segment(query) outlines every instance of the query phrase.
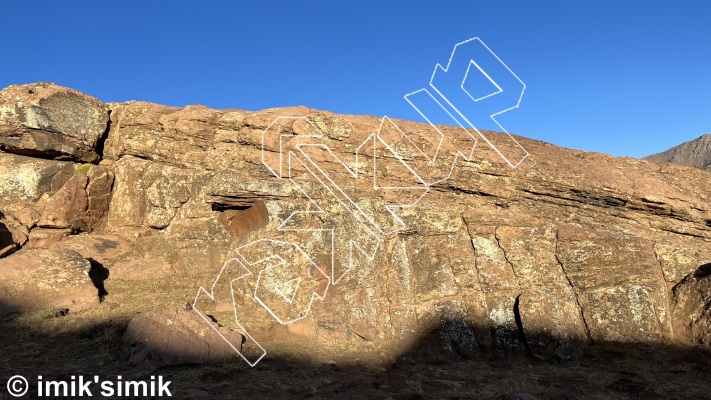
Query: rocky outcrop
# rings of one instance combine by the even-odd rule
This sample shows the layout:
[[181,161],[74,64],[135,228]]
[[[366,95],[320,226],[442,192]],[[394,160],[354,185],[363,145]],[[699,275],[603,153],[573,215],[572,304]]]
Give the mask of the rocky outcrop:
[[108,116],[108,108],[98,100],[75,91],[52,84],[39,83],[28,85],[11,86],[0,92],[0,150],[12,153],[44,158],[90,162],[99,161],[100,155],[96,148],[100,147],[100,140],[107,130]]
[[[33,226],[28,242],[56,248],[84,231],[115,237],[116,246],[132,250],[106,258],[106,266],[122,279],[175,307],[175,292],[189,286],[196,290],[180,300],[196,304],[192,313],[243,333],[228,340],[234,348],[262,346],[272,352],[320,360],[389,359],[417,345],[432,345],[452,358],[473,357],[493,349],[545,359],[578,358],[587,342],[630,342],[697,341],[701,333],[683,334],[679,327],[699,315],[700,296],[680,297],[690,273],[711,260],[711,174],[693,168],[559,148],[549,144],[517,137],[530,156],[517,168],[512,168],[488,145],[481,140],[469,162],[460,155],[474,144],[459,128],[439,127],[439,134],[423,124],[361,116],[342,116],[301,107],[260,111],[214,110],[198,106],[180,109],[141,102],[109,104],[111,124],[101,152],[103,160],[82,173],[76,164],[0,154],[1,165],[27,164],[31,180],[4,167],[0,171],[18,182],[7,189],[18,202],[0,203],[0,209]],[[428,134],[448,138],[437,157],[423,157],[412,145],[431,150]],[[511,141],[506,135],[486,132],[489,141],[505,154]],[[161,292],[155,282],[168,277],[177,288]],[[99,250],[87,244],[75,248],[86,258]],[[83,221],[88,229],[76,229],[72,222]],[[705,332],[700,322],[692,332]]]

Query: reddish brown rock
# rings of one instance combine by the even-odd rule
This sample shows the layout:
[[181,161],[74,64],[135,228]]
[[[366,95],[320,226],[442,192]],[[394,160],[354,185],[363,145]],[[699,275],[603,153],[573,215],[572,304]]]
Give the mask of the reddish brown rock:
[[92,229],[102,228],[105,223],[109,208],[114,178],[114,172],[104,166],[91,166],[87,173],[88,183],[86,189],[88,202],[87,206],[85,223]]
[[267,208],[262,201],[256,201],[254,204],[241,206],[244,209],[228,210],[220,214],[220,221],[229,231],[233,237],[237,238],[243,235],[264,227],[268,225],[269,221],[269,216]]
[[55,194],[48,200],[45,210],[37,226],[43,228],[70,228],[73,222],[86,219],[86,211],[88,207],[88,198],[86,188],[89,180],[86,175],[76,174]]
[[114,176],[113,172],[103,166],[89,166],[85,170],[84,166],[77,168],[75,174],[53,195],[49,198],[44,206],[42,216],[37,223],[40,228],[55,228],[59,229],[68,228],[74,231],[88,231],[104,225],[109,206]]
[[67,250],[33,249],[23,250],[23,253],[0,259],[0,304],[18,309],[42,308],[52,310],[66,310],[70,312],[77,312],[95,306],[99,304],[98,290],[90,278],[91,264],[78,253]]
[[672,305],[673,326],[677,338],[684,342],[694,344],[711,345],[711,263],[702,266],[685,278],[673,288]]
[[0,257],[6,257],[22,247],[28,240],[30,232],[27,226],[20,224],[22,223],[10,215],[6,215],[4,221],[0,221]]
[[239,360],[239,356],[223,339],[220,335],[225,336],[241,350],[241,344],[244,338],[241,334],[205,321],[200,315],[192,310],[174,309],[168,310],[151,311],[139,314],[133,318],[122,338],[124,346],[130,354],[130,362],[157,368],[170,365],[219,363]]
[[[20,248],[20,246],[25,243],[20,244],[21,239],[17,233],[9,228],[4,222],[0,222],[0,258],[8,255]],[[26,242],[27,237],[25,237]]]
[[41,214],[34,208],[30,207],[26,207],[19,211],[16,215],[18,221],[28,228],[30,229],[34,227],[41,218]]
[[[488,145],[477,146],[475,162],[459,161],[450,178],[428,193],[415,208],[401,211],[405,229],[401,235],[385,236],[374,259],[360,265],[329,291],[328,297],[311,314],[315,322],[304,330],[347,353],[365,349],[350,338],[365,337],[382,348],[402,348],[400,343],[413,343],[412,336],[425,335],[432,329],[443,329],[442,346],[455,353],[491,345],[517,349],[544,358],[576,358],[587,341],[598,340],[659,342],[674,337],[670,320],[669,287],[711,256],[708,200],[711,178],[703,172],[675,166],[660,167],[644,161],[569,150],[517,137],[531,155],[516,169],[509,168]],[[314,231],[281,233],[276,229],[293,211],[315,209],[293,183],[273,177],[262,165],[262,133],[280,115],[305,115],[326,137],[323,142],[344,160],[350,160],[369,132],[377,132],[380,122],[378,118],[338,115],[301,108],[267,110],[253,113],[236,110],[219,111],[198,107],[179,109],[138,102],[112,105],[112,130],[106,143],[106,158],[116,160],[117,182],[107,225],[117,231],[128,225],[159,228],[181,248],[178,258],[182,270],[207,263],[196,257],[209,245],[205,238],[224,235],[210,222],[215,214],[231,237],[243,244],[260,237],[279,238],[319,249]],[[376,209],[384,194],[357,187],[352,178],[321,154],[313,155],[327,173],[341,188],[349,188],[363,209]],[[360,240],[364,238],[357,225],[348,225],[348,214],[324,200],[331,221],[343,221],[341,234]],[[413,184],[406,170],[384,162],[379,179],[402,186]],[[280,127],[282,134],[313,134],[311,125],[285,122]],[[246,304],[244,312],[253,317],[259,329],[268,330],[270,322]],[[423,162],[411,161],[413,168],[430,177],[442,172]],[[407,132],[427,132],[429,128],[420,124],[396,121]],[[262,201],[269,218],[258,217],[251,207]],[[264,142],[268,154],[278,154],[279,143]],[[189,246],[179,240],[188,236],[197,241]],[[203,181],[202,187],[173,183]],[[310,186],[317,194],[317,202],[329,197]],[[494,144],[503,137],[489,133]],[[211,232],[200,238],[196,231]],[[147,172],[158,167],[166,172]]]
[[51,247],[65,238],[72,234],[71,229],[55,229],[35,228],[30,233],[28,246],[35,248],[47,248]]
[[[397,132],[376,117],[339,115],[298,107],[254,112],[188,107],[182,109],[141,102],[111,104],[111,123],[101,166],[88,169],[86,180],[56,171],[41,184],[30,183],[11,193],[29,193],[13,212],[32,205],[54,226],[65,225],[70,215],[81,215],[96,228],[130,239],[135,252],[112,260],[118,264],[138,260],[132,268],[159,258],[174,269],[176,280],[187,279],[197,287],[215,288],[214,299],[204,295],[201,300],[214,305],[215,317],[226,326],[234,327],[233,299],[246,329],[268,348],[319,360],[337,355],[347,361],[375,353],[372,359],[389,359],[431,339],[450,357],[471,357],[492,346],[521,356],[564,359],[579,357],[582,346],[591,341],[661,342],[682,337],[676,327],[696,321],[701,300],[691,295],[689,313],[673,311],[671,287],[711,259],[711,174],[697,169],[566,149],[516,136],[530,155],[518,168],[510,168],[492,148],[480,141],[471,161],[430,163],[403,140],[392,146],[362,146],[374,131],[384,140],[398,139]],[[319,268],[329,269],[331,245],[337,248],[333,271],[347,272],[322,300],[281,303],[273,309],[298,315],[296,306],[312,305],[305,318],[284,327],[255,298],[255,286],[264,284],[270,300],[285,299],[308,285],[291,279],[288,268],[274,268],[260,275],[265,260],[292,245],[304,250]],[[292,179],[278,178],[262,162],[275,166],[291,158],[282,148],[319,134],[318,146],[306,146],[311,162],[294,161]],[[439,127],[447,139],[440,150],[447,161],[471,144],[458,128]],[[431,150],[429,136],[442,137],[428,126],[408,121],[393,121],[416,142]],[[220,275],[221,268],[235,257],[235,248],[257,242],[239,254],[256,262],[248,275],[238,265]],[[174,301],[167,289],[139,278],[133,286]],[[59,176],[61,190],[50,197],[43,212],[36,203]],[[422,180],[448,177],[426,190],[411,171],[418,171]],[[311,288],[322,288],[326,280],[311,267]],[[504,148],[505,135],[486,131],[491,142]],[[690,338],[702,337],[705,325],[698,322]],[[317,165],[318,180],[301,165]],[[389,186],[416,187],[408,191],[383,190]],[[357,178],[333,157],[360,172]],[[109,198],[105,225],[100,210]],[[111,171],[115,176],[111,197],[108,193]],[[367,228],[374,224],[386,228],[383,233]],[[417,201],[415,207],[388,207]],[[287,115],[306,119],[275,119]],[[30,242],[42,232],[30,232]],[[405,169],[396,155],[409,162]]]
[[107,131],[108,117],[108,107],[96,99],[73,90],[51,84],[38,83],[34,84],[9,86],[0,92],[0,150],[13,153],[45,158],[90,162],[99,161],[99,156],[96,152],[96,147],[100,138]]
[[74,173],[73,163],[39,159],[0,152],[0,211],[4,213],[15,213],[27,207],[33,207],[46,194],[54,194]]

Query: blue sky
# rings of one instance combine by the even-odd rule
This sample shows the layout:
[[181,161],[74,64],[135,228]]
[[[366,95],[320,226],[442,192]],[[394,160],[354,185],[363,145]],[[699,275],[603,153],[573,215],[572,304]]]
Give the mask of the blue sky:
[[711,1],[499,1],[423,2],[345,2],[323,1],[295,2],[135,2],[15,2],[2,5],[4,39],[0,41],[0,86],[44,80],[71,87],[106,101],[144,100],[173,105],[201,104],[216,108],[238,108],[250,110],[297,105],[343,113],[412,118],[417,116],[402,96],[427,86],[436,63],[446,64],[455,43],[477,36],[528,86],[520,106],[500,119],[503,126],[510,132],[567,147],[637,157],[654,153],[711,131]]

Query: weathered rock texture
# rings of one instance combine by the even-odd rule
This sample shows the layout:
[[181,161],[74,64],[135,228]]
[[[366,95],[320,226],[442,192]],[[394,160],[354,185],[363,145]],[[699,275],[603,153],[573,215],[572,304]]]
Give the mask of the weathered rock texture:
[[688,342],[707,345],[711,345],[711,264],[705,264],[674,287],[672,299],[675,331],[679,339]]
[[698,138],[671,148],[663,152],[645,157],[645,159],[656,163],[662,163],[666,162],[689,166],[711,171],[711,135],[704,135]]
[[108,108],[98,100],[77,92],[51,84],[38,83],[29,85],[11,86],[3,90],[0,96],[0,118],[2,125],[0,132],[0,149],[9,152],[39,157],[90,162],[98,161],[100,157],[96,150],[100,139],[107,129],[108,117]]
[[0,259],[0,308],[9,307],[16,309],[31,308],[45,308],[51,311],[76,312],[92,307],[99,304],[99,295],[98,290],[91,278],[92,264],[78,253],[68,250],[33,249],[11,257]]
[[[567,359],[577,357],[588,341],[657,342],[676,339],[698,342],[701,333],[680,333],[696,310],[698,296],[687,297],[694,307],[675,301],[671,289],[711,259],[711,175],[698,169],[565,149],[526,138],[517,138],[530,155],[517,169],[510,168],[490,147],[480,141],[472,161],[458,160],[449,177],[426,190],[391,152],[397,152],[425,181],[447,176],[451,163],[430,164],[404,145],[390,150],[375,146],[356,160],[354,154],[381,125],[380,118],[336,115],[299,107],[260,111],[214,110],[198,106],[180,109],[141,102],[109,104],[111,122],[100,166],[93,166],[84,177],[58,161],[38,160],[0,153],[0,173],[12,179],[0,186],[18,200],[0,204],[2,212],[17,213],[29,206],[42,216],[24,210],[21,217],[31,226],[34,219],[41,229],[77,233],[71,222],[81,220],[97,234],[116,235],[123,247],[135,242],[135,253],[114,259],[118,270],[130,271],[121,279],[156,279],[173,272],[203,288],[196,302],[201,312],[236,330],[235,315],[249,334],[245,347],[255,344],[309,357],[353,360],[372,354],[389,359],[419,343],[434,343],[450,357],[471,357],[492,348],[543,358]],[[395,234],[371,234],[349,209],[351,203],[339,201],[300,166],[304,156],[294,156],[292,179],[278,178],[263,165],[263,131],[275,129],[294,143],[320,131],[331,154],[309,146],[312,161],[379,226],[401,229]],[[284,243],[296,243],[315,264],[301,280],[287,280],[287,271],[275,267],[260,275],[266,264],[246,274],[244,264],[233,260],[236,248],[253,242],[240,253],[244,260],[262,260],[281,252],[302,256]],[[270,311],[295,318],[310,299],[297,296],[298,291],[327,292],[323,300],[314,299],[307,317],[283,326],[254,297],[260,276],[285,282],[267,295],[279,294],[288,301]],[[320,270],[329,269],[331,240],[327,228],[335,231],[334,247],[348,249],[349,240],[360,244],[352,269],[333,286]],[[439,127],[453,141],[442,148],[443,154],[468,145],[460,129]],[[395,122],[416,141],[432,133],[430,126],[404,121]],[[68,109],[70,120],[88,118],[85,126],[100,126],[99,112]],[[264,141],[266,159],[279,161],[280,141]],[[414,201],[423,194],[416,206],[394,209],[401,223],[389,213],[387,205]],[[10,130],[19,116],[0,114],[0,129]],[[373,172],[378,186],[414,186],[410,191],[389,191],[373,187]],[[349,260],[339,253],[333,271],[346,272]],[[490,131],[489,140],[505,149],[505,136]],[[28,87],[12,87],[3,92],[4,99],[16,92],[28,92]],[[355,179],[334,157],[365,176]],[[13,172],[14,164],[27,168],[29,178]],[[281,116],[304,116],[300,119],[271,124]],[[359,255],[374,248],[372,261]],[[284,223],[295,211],[312,211],[295,217]],[[378,157],[377,172],[371,168],[373,157]],[[54,88],[59,93],[74,96],[75,92]]]

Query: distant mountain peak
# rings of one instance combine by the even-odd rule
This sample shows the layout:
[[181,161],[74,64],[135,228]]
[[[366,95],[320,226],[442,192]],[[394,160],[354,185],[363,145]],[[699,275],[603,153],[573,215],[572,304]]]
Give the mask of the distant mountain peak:
[[711,134],[705,134],[696,139],[686,142],[662,152],[645,157],[644,159],[657,163],[667,162],[699,168],[707,171],[711,171]]

